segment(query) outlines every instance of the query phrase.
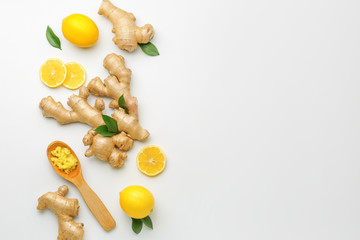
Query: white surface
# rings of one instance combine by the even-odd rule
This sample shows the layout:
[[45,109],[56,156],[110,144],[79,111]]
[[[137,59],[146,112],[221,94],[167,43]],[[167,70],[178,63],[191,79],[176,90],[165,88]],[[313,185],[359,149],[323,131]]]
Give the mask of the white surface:
[[[196,239],[301,240],[358,240],[360,236],[360,125],[360,74],[359,70],[360,58],[360,2],[356,0],[314,0],[292,1],[282,0],[164,1],[147,1],[113,0],[115,4],[135,14],[138,26],[151,22],[156,32],[153,42],[160,50],[160,57],[148,57],[139,50],[130,54],[121,51],[112,43],[111,22],[96,13],[101,1],[71,0],[55,1],[40,0],[26,1],[3,1],[0,19],[1,103],[1,178],[0,233],[1,239],[57,239],[57,219],[51,211],[36,211],[37,198],[48,191],[55,191],[62,183],[70,186],[68,197],[80,199],[80,215],[74,220],[85,224],[85,239],[149,239],[166,240]],[[89,127],[81,124],[62,126],[52,119],[44,119],[37,105],[43,97],[50,95],[65,104],[68,95],[78,92],[61,88],[53,90],[41,84],[38,75],[39,66],[48,58],[54,57],[82,63],[88,74],[87,82],[95,76],[106,77],[108,72],[101,66],[105,55],[112,52],[123,55],[127,65],[132,71],[132,94],[138,98],[141,124],[150,131],[151,136],[144,144],[136,142],[123,168],[116,170],[96,159],[82,157],[85,150],[81,140]],[[62,140],[71,145],[81,159],[84,177],[109,209],[117,223],[117,227],[110,232],[104,232],[90,212],[74,186],[57,176],[48,163],[45,153],[47,145],[54,140]],[[145,229],[137,236],[132,232],[130,220],[122,211],[118,203],[118,194],[125,186],[139,184],[151,190],[157,200],[153,214],[154,230]],[[100,37],[96,46],[86,50],[73,46],[61,35],[61,22],[64,17],[75,12],[86,14],[94,20],[100,29]],[[137,152],[146,144],[156,144],[162,147],[168,158],[167,169],[156,178],[146,177],[137,170],[135,160]],[[53,48],[46,42],[45,31],[47,25],[51,26],[61,39],[63,51]]]

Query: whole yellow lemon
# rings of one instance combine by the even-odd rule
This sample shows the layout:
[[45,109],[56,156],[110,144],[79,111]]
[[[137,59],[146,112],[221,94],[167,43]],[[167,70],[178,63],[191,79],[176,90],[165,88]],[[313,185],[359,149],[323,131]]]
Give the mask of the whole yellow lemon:
[[120,203],[121,207],[126,214],[131,217],[137,219],[141,219],[147,217],[152,211],[154,204],[154,198],[151,192],[145,188],[141,186],[135,185],[127,187],[122,191],[120,193]]
[[73,14],[63,19],[62,26],[62,31],[65,38],[70,42],[77,46],[85,48],[93,46],[97,41],[99,36],[99,32],[97,27],[95,23],[88,17],[84,15],[80,14]]

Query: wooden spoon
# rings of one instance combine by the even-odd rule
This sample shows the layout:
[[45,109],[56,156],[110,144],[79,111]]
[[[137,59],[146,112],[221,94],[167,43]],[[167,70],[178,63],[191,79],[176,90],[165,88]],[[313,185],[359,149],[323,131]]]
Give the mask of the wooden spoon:
[[76,159],[78,159],[76,155],[72,149],[68,145],[63,142],[59,141],[54,141],[48,146],[47,151],[47,156],[50,163],[53,168],[59,175],[72,183],[77,187],[81,194],[85,202],[92,213],[103,228],[104,230],[108,231],[114,228],[116,224],[113,218],[103,203],[93,190],[90,188],[83,178],[81,170],[80,161],[77,162],[77,166],[73,171],[68,174],[58,168],[50,159],[54,156],[50,153],[58,146],[68,148]]

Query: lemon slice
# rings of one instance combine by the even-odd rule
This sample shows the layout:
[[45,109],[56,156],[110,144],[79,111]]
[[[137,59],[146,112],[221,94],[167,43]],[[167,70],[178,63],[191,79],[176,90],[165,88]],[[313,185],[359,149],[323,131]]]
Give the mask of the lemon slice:
[[155,176],[159,174],[164,170],[166,163],[166,157],[164,153],[160,147],[153,145],[148,145],[141,149],[137,156],[137,166],[139,170],[143,173],[148,176]]
[[53,58],[47,60],[41,65],[40,70],[40,78],[43,83],[47,86],[53,88],[55,88],[61,85],[64,81],[66,77],[67,73],[67,72],[66,68],[64,64],[60,59]]
[[67,75],[65,81],[63,82],[63,86],[69,89],[73,90],[77,89],[82,86],[85,82],[86,78],[86,73],[83,67],[79,63],[75,62],[70,62],[65,64],[67,71]]

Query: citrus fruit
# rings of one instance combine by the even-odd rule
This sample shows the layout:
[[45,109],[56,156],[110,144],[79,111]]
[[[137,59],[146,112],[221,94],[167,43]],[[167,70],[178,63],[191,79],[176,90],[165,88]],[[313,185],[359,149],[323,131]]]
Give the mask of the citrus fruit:
[[97,27],[95,23],[88,17],[84,15],[80,14],[73,14],[63,19],[62,26],[62,31],[64,36],[68,41],[77,46],[86,48],[94,45],[97,41],[99,36],[99,32]]
[[154,204],[154,198],[151,192],[145,188],[141,186],[135,185],[127,187],[125,189],[120,192],[120,203],[121,207],[126,214],[131,217],[137,219],[141,219],[147,217],[152,211]]
[[40,78],[43,83],[47,86],[53,88],[60,86],[64,81],[66,77],[67,73],[67,72],[66,68],[64,64],[60,59],[53,58],[47,60],[41,65],[40,70]]
[[67,70],[67,74],[64,83],[63,81],[63,86],[69,89],[73,89],[71,90],[77,89],[85,83],[86,75],[84,68],[78,63],[74,62],[68,62],[70,63],[66,63],[65,66]]
[[162,172],[164,170],[166,163],[166,157],[164,153],[161,149],[160,147],[153,145],[148,145],[141,149],[137,156],[137,166],[139,170],[143,173],[148,176],[155,176]]

